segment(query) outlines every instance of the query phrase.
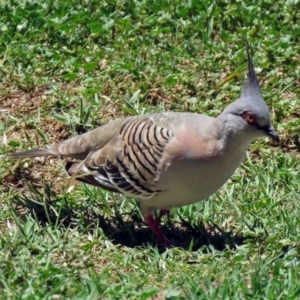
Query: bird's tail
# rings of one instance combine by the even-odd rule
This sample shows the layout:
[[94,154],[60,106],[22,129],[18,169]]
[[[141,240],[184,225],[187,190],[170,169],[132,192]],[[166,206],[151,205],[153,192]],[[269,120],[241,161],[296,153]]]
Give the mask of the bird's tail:
[[1,155],[0,154],[0,158],[9,158],[16,159],[34,157],[39,157],[52,156],[57,155],[56,153],[52,153],[46,148],[39,148],[35,149],[19,152],[9,154]]

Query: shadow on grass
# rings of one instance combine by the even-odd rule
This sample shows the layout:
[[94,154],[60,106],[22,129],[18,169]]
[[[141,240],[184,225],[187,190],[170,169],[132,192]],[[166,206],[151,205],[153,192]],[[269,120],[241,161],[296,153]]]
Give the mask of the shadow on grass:
[[[36,188],[31,190],[31,195],[19,194],[13,197],[13,209],[20,219],[24,219],[24,215],[30,215],[42,226],[58,226],[62,228],[70,228],[75,227],[85,232],[101,228],[104,234],[114,244],[133,248],[136,247],[151,245],[161,247],[156,243],[156,239],[151,230],[141,217],[138,211],[133,211],[129,217],[124,214],[117,214],[110,216],[105,216],[102,212],[102,206],[93,201],[92,206],[88,204],[84,206],[72,205],[68,199],[60,198],[52,191],[46,187],[43,193],[37,192]],[[181,221],[167,225],[163,224],[161,228],[166,237],[173,242],[174,246],[188,250],[196,251],[204,247],[203,251],[209,247],[222,251],[227,248],[234,249],[249,240],[259,239],[259,237],[247,236],[229,231],[225,231],[214,225],[205,226],[202,222],[192,225],[191,223],[181,219]]]
[[[227,248],[234,249],[238,246],[244,244],[246,240],[254,238],[252,237],[246,237],[241,234],[237,234],[229,231],[225,231],[217,227],[216,225],[206,226],[202,222],[193,226],[189,222],[183,221],[170,224],[170,226],[165,225],[161,225],[161,229],[168,239],[172,242],[174,247],[178,247],[188,250],[196,251],[204,246],[212,246],[213,248],[221,251]],[[139,222],[125,222],[121,225],[120,223],[116,229],[116,218],[108,220],[101,217],[100,225],[105,235],[112,240],[113,243],[129,247],[136,247],[145,245],[160,246],[156,241],[156,239],[151,230],[142,220]]]

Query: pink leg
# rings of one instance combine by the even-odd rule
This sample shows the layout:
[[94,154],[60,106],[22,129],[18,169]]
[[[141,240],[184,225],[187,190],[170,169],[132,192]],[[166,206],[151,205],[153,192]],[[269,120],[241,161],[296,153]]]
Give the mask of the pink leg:
[[163,247],[170,248],[172,244],[165,236],[159,227],[159,226],[156,220],[154,219],[152,214],[144,216],[144,217],[147,223],[154,233],[156,235],[158,243],[162,245]]
[[156,220],[158,224],[161,222],[161,218],[165,215],[167,215],[168,222],[169,224],[171,223],[170,216],[170,210],[160,210],[158,217],[157,216]]

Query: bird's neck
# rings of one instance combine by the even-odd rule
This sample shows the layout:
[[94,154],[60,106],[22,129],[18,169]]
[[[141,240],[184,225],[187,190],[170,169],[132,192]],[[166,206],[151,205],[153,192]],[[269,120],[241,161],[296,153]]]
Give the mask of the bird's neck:
[[245,153],[249,146],[253,141],[253,137],[250,136],[241,128],[239,126],[230,116],[223,116],[221,115],[215,119],[215,124],[218,128],[219,135],[218,139],[219,141],[219,145],[224,151],[229,152],[235,153],[236,152]]

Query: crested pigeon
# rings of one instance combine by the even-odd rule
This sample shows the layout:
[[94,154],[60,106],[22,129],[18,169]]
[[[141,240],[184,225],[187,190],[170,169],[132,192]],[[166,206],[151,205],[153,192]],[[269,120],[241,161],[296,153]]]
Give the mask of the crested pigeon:
[[[139,199],[142,213],[145,220],[156,236],[159,243],[166,248],[172,244],[165,236],[158,225],[162,215],[169,212],[171,208],[191,204],[207,198],[219,189],[231,176],[240,165],[251,142],[260,137],[269,137],[279,143],[279,136],[270,124],[270,112],[263,99],[250,54],[247,47],[248,71],[248,77],[243,87],[240,98],[232,103],[219,115],[215,118],[195,113],[184,113],[170,112],[128,117],[110,122],[89,132],[50,146],[1,156],[12,158],[17,158],[51,156],[61,156],[76,159],[77,162],[67,162],[66,167],[67,172],[81,181],[113,192],[122,193]],[[155,219],[153,215],[157,209],[161,211],[159,218]]]

